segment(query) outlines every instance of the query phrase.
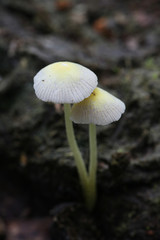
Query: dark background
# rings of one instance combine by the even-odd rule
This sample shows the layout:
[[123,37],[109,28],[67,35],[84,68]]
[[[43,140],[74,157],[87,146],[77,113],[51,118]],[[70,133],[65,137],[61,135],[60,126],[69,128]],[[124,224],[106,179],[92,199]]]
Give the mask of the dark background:
[[[160,74],[159,70],[160,62],[160,2],[156,0],[134,1],[98,0],[26,0],[0,0],[0,240],[81,240],[160,240]],[[127,109],[120,121],[106,126],[97,128],[98,148],[98,200],[93,213],[88,213],[85,209],[74,161],[66,140],[62,106],[45,103],[36,98],[33,88],[33,77],[41,68],[52,62],[66,60],[76,62],[88,67],[98,75],[99,85],[125,102]],[[88,156],[88,125],[75,125],[76,134],[82,152],[87,164]]]

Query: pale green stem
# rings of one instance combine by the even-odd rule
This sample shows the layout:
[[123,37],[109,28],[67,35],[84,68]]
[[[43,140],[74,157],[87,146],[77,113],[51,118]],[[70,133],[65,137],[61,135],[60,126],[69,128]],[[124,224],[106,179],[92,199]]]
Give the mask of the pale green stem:
[[97,148],[96,131],[96,125],[92,124],[90,124],[89,127],[89,138],[90,152],[89,169],[89,193],[88,200],[90,205],[90,209],[92,209],[94,207],[96,200],[96,182],[97,164]]
[[76,141],[74,133],[73,125],[71,120],[70,119],[71,108],[70,104],[64,104],[65,122],[66,128],[66,132],[68,141],[70,148],[73,153],[77,168],[80,180],[83,190],[83,191],[85,198],[86,202],[88,202],[87,197],[88,199],[88,176],[84,161],[82,157]]

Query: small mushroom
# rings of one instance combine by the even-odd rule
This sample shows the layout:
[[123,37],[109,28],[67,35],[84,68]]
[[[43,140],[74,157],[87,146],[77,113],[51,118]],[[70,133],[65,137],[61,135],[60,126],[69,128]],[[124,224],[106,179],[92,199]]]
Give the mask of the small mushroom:
[[35,92],[38,98],[46,102],[63,103],[76,103],[81,101],[90,95],[97,85],[97,75],[87,68],[79,64],[65,61],[63,62],[59,62],[51,64],[45,67],[38,72],[34,78],[34,86]]
[[86,202],[90,202],[90,199],[88,199],[88,175],[84,161],[82,157],[76,141],[74,133],[73,124],[70,118],[71,109],[70,104],[79,102],[90,96],[90,95],[97,85],[97,75],[87,68],[79,64],[65,61],[63,62],[59,62],[51,64],[42,69],[38,72],[34,78],[34,89],[36,94],[38,98],[46,102],[63,103],[64,105],[65,121],[67,137],[69,145],[73,153],[84,194]]
[[122,114],[125,110],[125,104],[120,100],[109,93],[97,87],[91,94],[90,96],[79,103],[74,104],[71,111],[71,120],[76,123],[87,124],[89,124],[89,134],[90,156],[89,163],[88,170],[89,168],[88,179],[88,185],[90,190],[88,193],[88,199],[90,199],[88,206],[89,209],[92,209],[94,207],[96,199],[96,183],[97,161],[97,150],[96,129],[96,125],[106,125],[112,122],[117,121],[119,120]]
[[89,97],[78,103],[73,105],[71,115],[71,120],[76,123],[87,124],[106,125],[119,120],[122,114],[124,113],[125,109],[125,104],[119,99],[113,96],[113,95],[102,89],[97,87],[92,93]]

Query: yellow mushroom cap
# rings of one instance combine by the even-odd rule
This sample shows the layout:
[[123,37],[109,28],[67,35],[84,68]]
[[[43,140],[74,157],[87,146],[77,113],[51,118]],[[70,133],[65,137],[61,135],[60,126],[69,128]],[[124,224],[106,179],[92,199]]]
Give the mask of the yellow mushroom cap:
[[46,102],[63,103],[76,103],[81,101],[90,95],[92,91],[96,88],[97,84],[97,78],[96,74],[87,68],[79,64],[65,61],[63,62],[57,62],[49,65],[45,67],[38,72],[34,78],[34,86],[35,92],[38,98]]
[[122,114],[125,110],[125,104],[120,100],[112,95],[106,91],[99,88],[95,88],[95,89],[89,97],[80,102],[73,105],[71,113],[71,120],[76,123],[89,124],[91,123],[99,125],[106,125],[112,122],[117,121],[119,120]]

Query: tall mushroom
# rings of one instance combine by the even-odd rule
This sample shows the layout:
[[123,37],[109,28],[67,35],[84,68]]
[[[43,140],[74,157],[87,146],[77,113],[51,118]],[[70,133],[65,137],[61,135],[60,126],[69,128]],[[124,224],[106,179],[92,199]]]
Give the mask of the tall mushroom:
[[88,188],[89,190],[87,199],[89,199],[90,209],[94,206],[96,198],[96,182],[97,160],[97,153],[96,130],[96,125],[106,125],[119,120],[122,114],[124,113],[125,109],[125,104],[119,99],[115,97],[106,91],[97,87],[94,90],[89,97],[80,102],[73,105],[71,112],[71,120],[76,123],[87,124],[89,124],[89,133],[90,149],[89,172],[89,186]]
[[45,67],[38,72],[34,78],[34,89],[37,97],[45,102],[62,103],[64,104],[65,121],[67,137],[69,144],[74,156],[79,175],[84,194],[87,199],[88,185],[88,176],[85,165],[80,152],[75,138],[72,121],[70,119],[70,115],[71,109],[70,104],[76,103],[81,101],[90,96],[90,95],[97,85],[97,76],[92,71],[85,67],[79,64],[65,61],[59,62],[51,64]]

